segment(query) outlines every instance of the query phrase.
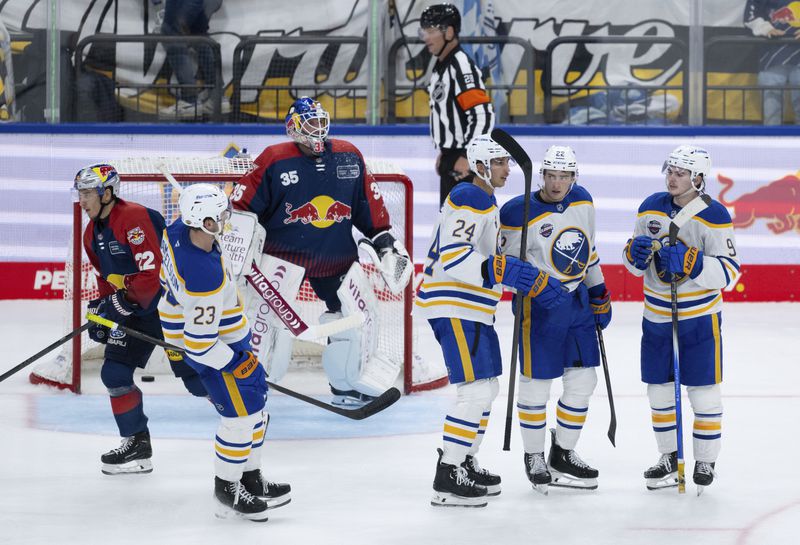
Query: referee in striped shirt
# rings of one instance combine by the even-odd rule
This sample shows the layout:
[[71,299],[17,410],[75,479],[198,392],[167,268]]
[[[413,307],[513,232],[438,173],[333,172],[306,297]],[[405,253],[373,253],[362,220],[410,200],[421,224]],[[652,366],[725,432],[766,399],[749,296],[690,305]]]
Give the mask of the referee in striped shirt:
[[429,52],[437,58],[428,88],[429,95],[431,136],[440,152],[435,166],[440,177],[440,206],[444,201],[452,188],[461,181],[470,181],[470,173],[466,153],[466,147],[473,137],[491,132],[494,124],[494,113],[491,101],[485,90],[480,70],[459,45],[458,35],[461,27],[461,16],[453,4],[436,4],[424,9],[420,21],[420,37],[425,43]]

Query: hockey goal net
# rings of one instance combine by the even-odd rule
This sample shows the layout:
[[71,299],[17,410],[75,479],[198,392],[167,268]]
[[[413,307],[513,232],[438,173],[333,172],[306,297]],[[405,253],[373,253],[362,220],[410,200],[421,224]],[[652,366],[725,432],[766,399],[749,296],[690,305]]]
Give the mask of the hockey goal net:
[[[255,167],[249,158],[148,157],[108,161],[118,170],[120,177],[120,198],[142,204],[160,212],[169,226],[178,216],[178,193],[169,183],[163,173],[168,172],[182,185],[201,182],[221,184],[229,194],[237,180]],[[443,365],[426,361],[415,351],[415,337],[411,311],[413,293],[412,281],[400,296],[392,294],[366,255],[360,255],[360,260],[378,301],[380,321],[378,347],[403,362],[403,388],[406,393],[437,388],[448,383]],[[94,271],[82,248],[82,234],[88,221],[76,202],[73,207],[72,235],[65,268],[66,276],[64,300],[65,333],[78,328],[84,323],[88,301],[99,297]],[[103,356],[103,346],[93,342],[86,332],[74,338],[56,358],[36,366],[30,376],[31,383],[50,385],[80,393],[82,374],[99,367]],[[374,176],[391,217],[393,235],[404,242],[409,252],[413,256],[413,218],[412,183],[399,169],[391,163],[367,160],[367,166]],[[314,342],[295,341],[290,367],[321,367],[319,360],[326,340]],[[307,281],[303,281],[297,298],[298,310],[308,324],[316,323],[326,307],[316,296]],[[147,365],[146,374],[170,374],[169,365],[163,351],[157,348]],[[360,237],[354,229],[354,237]]]

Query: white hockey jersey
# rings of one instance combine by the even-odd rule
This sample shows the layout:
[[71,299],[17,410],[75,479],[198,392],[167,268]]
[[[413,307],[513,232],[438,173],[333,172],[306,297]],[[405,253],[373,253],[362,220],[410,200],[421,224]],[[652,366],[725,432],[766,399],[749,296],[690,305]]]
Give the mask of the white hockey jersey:
[[[680,228],[678,240],[689,247],[696,247],[703,252],[703,271],[694,279],[681,274],[678,284],[678,320],[717,313],[721,310],[723,288],[735,285],[738,279],[740,264],[736,249],[732,222],[728,210],[716,200],[711,205]],[[662,323],[671,321],[671,303],[670,276],[659,254],[655,253],[647,269],[643,271],[634,267],[629,242],[623,251],[623,261],[627,269],[636,276],[644,276],[644,317],[653,322]],[[667,192],[661,192],[648,197],[639,208],[633,236],[645,235],[661,241],[664,245],[668,244],[670,219],[680,210]]]
[[244,314],[243,304],[231,271],[216,243],[210,253],[192,244],[189,235],[189,228],[178,219],[164,231],[161,248],[163,258],[160,279],[165,292],[158,305],[158,309],[165,340],[186,350],[186,354],[192,361],[220,370],[238,357],[228,345],[244,339],[250,332],[247,320]]
[[[569,291],[574,291],[582,281],[588,288],[601,284],[604,280],[595,246],[595,210],[591,196],[586,189],[576,184],[560,203],[544,203],[534,195],[530,199],[526,260],[539,269],[560,280]],[[518,256],[520,251],[524,205],[524,196],[518,196],[503,205],[500,213],[501,229],[501,248],[503,253]]]
[[456,318],[492,325],[496,308],[504,290],[501,284],[491,285],[484,279],[482,271],[484,263],[491,255],[499,253],[498,244],[498,210],[495,198],[473,183],[460,183],[453,189],[442,207],[437,228],[425,262],[423,282],[417,295],[415,314],[427,319],[438,318]]

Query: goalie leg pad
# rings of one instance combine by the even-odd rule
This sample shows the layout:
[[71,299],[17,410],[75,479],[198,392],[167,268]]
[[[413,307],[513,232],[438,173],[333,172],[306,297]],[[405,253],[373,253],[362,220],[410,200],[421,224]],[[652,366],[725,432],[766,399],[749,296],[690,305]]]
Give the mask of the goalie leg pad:
[[546,436],[546,409],[553,379],[532,379],[521,374],[518,393],[517,406],[524,451],[530,454],[544,452]]
[[647,392],[651,408],[652,423],[659,453],[664,454],[673,452],[677,450],[676,422],[675,396],[674,382],[659,384],[648,384]]
[[723,410],[722,405],[720,384],[703,386],[687,386],[687,391],[694,413],[693,438],[693,449],[695,460],[705,462],[716,462],[721,446],[721,422]]
[[[329,337],[329,343],[325,348],[322,355],[322,363],[330,384],[334,389],[346,392],[356,390],[355,385],[358,379],[361,361],[361,331],[357,329],[351,329],[336,334]],[[320,323],[327,323],[342,318],[342,312],[326,312],[320,318]]]

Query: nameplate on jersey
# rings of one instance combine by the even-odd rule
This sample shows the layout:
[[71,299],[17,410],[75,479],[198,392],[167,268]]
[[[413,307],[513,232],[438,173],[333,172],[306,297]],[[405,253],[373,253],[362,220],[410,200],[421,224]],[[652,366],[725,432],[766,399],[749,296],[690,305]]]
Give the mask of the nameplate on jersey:
[[226,225],[223,233],[220,238],[224,253],[234,275],[238,277],[242,274],[249,274],[254,252],[260,253],[263,245],[265,235],[261,237],[259,233],[264,232],[258,221],[257,216],[251,212],[235,211]]
[[337,166],[337,178],[342,179],[354,179],[360,177],[360,166],[357,164],[353,164],[351,165],[341,165]]
[[110,241],[109,246],[109,250],[112,255],[124,255],[125,251],[117,241]]

